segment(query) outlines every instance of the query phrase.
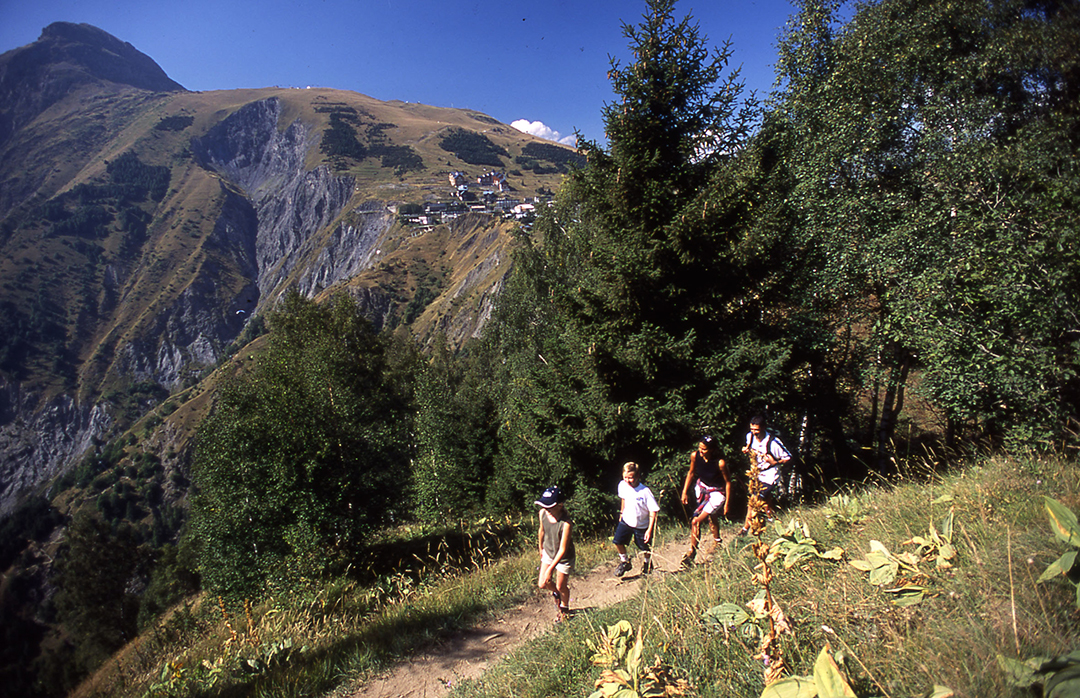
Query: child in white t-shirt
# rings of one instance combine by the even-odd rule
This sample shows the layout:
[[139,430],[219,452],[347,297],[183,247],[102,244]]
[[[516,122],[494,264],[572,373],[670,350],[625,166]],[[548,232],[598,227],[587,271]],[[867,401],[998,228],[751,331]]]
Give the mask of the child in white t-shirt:
[[623,478],[618,487],[618,494],[620,498],[620,516],[615,529],[613,540],[620,560],[615,570],[615,575],[620,577],[632,568],[627,552],[627,545],[632,537],[638,549],[642,551],[642,574],[648,574],[652,571],[651,554],[651,543],[655,529],[659,506],[651,490],[640,481],[638,464],[629,461],[623,467]]

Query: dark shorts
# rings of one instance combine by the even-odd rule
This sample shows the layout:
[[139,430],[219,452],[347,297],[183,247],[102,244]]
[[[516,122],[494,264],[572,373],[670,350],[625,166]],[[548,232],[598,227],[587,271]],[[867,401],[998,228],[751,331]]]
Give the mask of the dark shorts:
[[633,528],[620,519],[616,525],[613,537],[613,542],[617,545],[626,545],[633,539],[638,549],[645,551],[650,550],[650,544],[645,542],[645,535],[648,528]]
[[775,483],[771,484],[760,483],[759,497],[763,499],[774,499],[778,489],[779,481]]

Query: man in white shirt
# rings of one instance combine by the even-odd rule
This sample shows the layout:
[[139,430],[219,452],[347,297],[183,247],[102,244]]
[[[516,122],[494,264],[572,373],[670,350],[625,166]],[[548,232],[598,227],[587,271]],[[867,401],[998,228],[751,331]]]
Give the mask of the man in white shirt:
[[[791,460],[791,455],[779,438],[765,428],[765,419],[761,416],[755,416],[750,421],[750,426],[742,452],[750,455],[752,467],[756,463],[759,488],[758,496],[764,503],[766,516],[771,518],[774,513],[776,491],[780,482],[782,467]],[[754,507],[748,507],[746,519],[743,527],[737,534],[741,536],[749,533],[751,520],[754,514]]]

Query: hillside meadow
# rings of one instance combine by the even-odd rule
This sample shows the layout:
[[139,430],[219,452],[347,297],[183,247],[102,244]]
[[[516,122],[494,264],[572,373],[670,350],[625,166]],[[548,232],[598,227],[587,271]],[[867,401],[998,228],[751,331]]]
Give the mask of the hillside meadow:
[[[1040,577],[1069,547],[1053,537],[1046,497],[1080,510],[1080,472],[1070,458],[1030,455],[980,458],[940,475],[931,463],[903,469],[897,480],[783,511],[760,538],[776,554],[770,591],[790,630],[777,635],[787,676],[811,676],[823,647],[840,658],[837,664],[856,696],[924,696],[947,688],[958,696],[1031,696],[1051,676],[1018,670],[1029,658],[1064,656],[1076,649],[1080,634],[1075,585],[1062,575],[1040,582]],[[433,646],[435,641],[514,605],[532,593],[534,562],[532,521],[486,521],[466,536],[431,536],[434,530],[399,530],[386,549],[413,551],[413,563],[386,574],[352,573],[294,594],[251,599],[236,607],[203,595],[180,604],[78,688],[75,696],[308,696],[352,694],[370,676]],[[641,664],[668,683],[670,695],[759,697],[765,688],[762,661],[755,658],[768,620],[754,616],[757,560],[751,551],[754,538],[734,538],[726,527],[723,544],[705,565],[650,578],[639,595],[615,606],[582,612],[506,657],[478,680],[456,685],[449,696],[589,696],[604,668],[590,662],[607,628],[625,620],[642,638]],[[878,587],[854,563],[868,558],[877,545],[901,561],[897,577]],[[599,537],[581,542],[580,572],[611,560],[610,541]],[[956,551],[942,567],[935,561],[944,546],[920,546],[935,536]],[[665,540],[686,535],[685,527],[667,517],[662,525]],[[785,561],[796,538],[806,554],[788,567]],[[915,601],[895,590],[915,586],[924,591]],[[839,549],[837,560],[818,556]]]

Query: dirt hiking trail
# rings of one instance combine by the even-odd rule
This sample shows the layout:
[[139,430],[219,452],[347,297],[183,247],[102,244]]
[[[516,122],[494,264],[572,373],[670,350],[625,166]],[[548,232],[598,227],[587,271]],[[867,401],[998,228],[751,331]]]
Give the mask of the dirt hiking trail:
[[[549,592],[537,592],[525,601],[476,626],[457,632],[367,683],[335,691],[333,695],[350,698],[436,698],[446,696],[452,686],[463,680],[476,678],[505,655],[521,646],[528,640],[555,628],[555,604]],[[611,560],[582,575],[573,575],[570,580],[571,602],[571,622],[577,616],[618,603],[637,594],[646,578],[640,573],[640,556],[634,558],[634,568],[620,579],[613,575],[617,557],[613,554]],[[684,536],[657,549],[653,553],[655,569],[650,577],[655,581],[677,571],[688,543]],[[711,556],[713,545],[704,543],[696,561],[701,565]]]

